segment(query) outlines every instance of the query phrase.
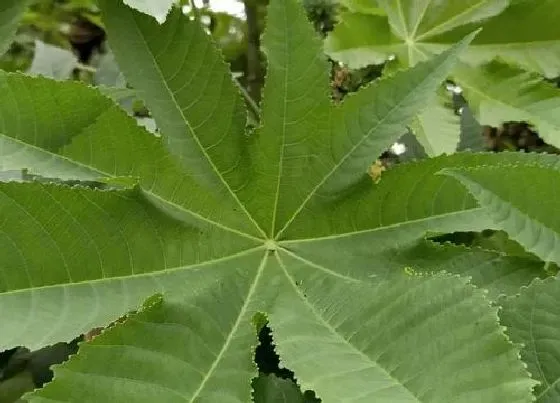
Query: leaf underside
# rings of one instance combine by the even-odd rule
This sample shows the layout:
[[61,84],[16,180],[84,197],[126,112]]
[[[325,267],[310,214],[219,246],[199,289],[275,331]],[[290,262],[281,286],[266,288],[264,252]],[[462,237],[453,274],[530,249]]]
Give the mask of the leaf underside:
[[[302,389],[312,389],[323,402],[442,402],[530,402],[532,382],[518,357],[518,348],[506,339],[491,301],[459,274],[472,276],[474,285],[490,289],[492,299],[502,294],[511,295],[533,276],[543,275],[532,263],[480,250],[435,245],[425,240],[426,234],[502,228],[458,179],[435,174],[445,169],[534,162],[556,173],[557,157],[514,154],[458,154],[404,164],[388,171],[376,186],[366,172],[376,156],[394,142],[434,98],[435,92],[473,36],[469,36],[445,52],[366,88],[336,106],[329,103],[327,64],[300,5],[295,0],[271,1],[263,43],[268,61],[268,77],[264,92],[261,127],[252,136],[245,133],[247,116],[243,101],[215,45],[199,25],[173,9],[163,24],[116,1],[99,1],[115,57],[124,76],[150,110],[163,136],[156,136],[141,127],[111,100],[92,87],[15,74],[0,74],[0,153],[2,169],[24,169],[40,177],[99,182],[101,189],[53,183],[0,183],[0,302],[3,330],[0,334],[0,350],[20,343],[35,349],[109,324],[132,310],[140,309],[81,347],[80,352],[55,370],[55,381],[25,397],[30,401],[155,401],[246,402],[251,400],[251,379],[258,375],[252,359],[256,342],[254,314],[267,313],[283,363],[294,370]],[[140,308],[143,300],[159,292],[164,299]],[[508,276],[494,263],[502,261],[519,275]],[[273,394],[270,378],[254,392]],[[494,278],[507,278],[503,286],[491,285]]]

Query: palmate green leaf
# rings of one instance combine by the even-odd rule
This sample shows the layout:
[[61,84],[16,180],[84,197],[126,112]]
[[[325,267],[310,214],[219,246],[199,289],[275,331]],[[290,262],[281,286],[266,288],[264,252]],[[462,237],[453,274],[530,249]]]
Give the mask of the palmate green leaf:
[[[328,101],[328,80],[318,41],[313,39],[302,8],[296,0],[272,0],[264,39],[270,81],[264,91],[262,125],[251,137],[245,134],[246,115],[242,100],[218,51],[201,28],[174,10],[164,25],[119,3],[105,0],[101,5],[112,47],[123,74],[150,107],[162,136],[153,136],[99,91],[77,84],[8,74],[0,75],[0,156],[9,169],[27,168],[36,175],[105,182],[116,189],[100,190],[47,183],[0,183],[0,288],[1,323],[10,331],[0,332],[0,348],[23,344],[34,348],[76,336],[94,326],[107,325],[155,293],[163,293],[163,301],[116,326],[82,348],[76,358],[58,368],[54,384],[32,398],[47,401],[168,401],[249,402],[251,379],[258,374],[251,361],[256,342],[254,315],[269,315],[280,354],[304,387],[312,384],[323,402],[338,402],[349,396],[358,401],[439,401],[530,402],[532,384],[517,356],[518,350],[505,337],[489,301],[465,279],[443,274],[416,276],[414,272],[450,268],[484,267],[485,254],[447,247],[439,260],[433,252],[423,260],[412,255],[430,232],[479,231],[496,225],[457,179],[435,174],[445,168],[537,161],[553,168],[559,157],[515,154],[462,154],[401,165],[383,175],[381,183],[375,186],[366,172],[370,163],[405,131],[406,126],[430,101],[473,35],[433,59],[378,82],[333,107]],[[296,354],[299,348],[320,358],[320,368],[310,356]],[[369,334],[385,327],[390,332],[370,340]],[[399,342],[383,354],[387,337]],[[339,329],[334,321],[344,317],[351,320]]]
[[0,56],[4,54],[9,48],[15,35],[18,24],[22,14],[27,6],[28,2],[27,0],[4,0],[0,5]]
[[497,225],[507,232],[510,238],[515,240],[525,248],[546,262],[560,263],[560,218],[557,213],[560,200],[558,189],[560,185],[559,163],[556,167],[544,166],[538,164],[521,166],[512,164],[487,167],[445,169],[442,173],[453,177],[459,180],[479,202],[481,206],[485,206]]
[[558,277],[553,277],[543,281],[537,280],[528,287],[523,289],[519,296],[507,298],[500,302],[503,308],[500,313],[501,322],[506,326],[509,337],[515,342],[523,345],[522,356],[527,365],[532,377],[541,383],[535,387],[536,403],[552,403],[560,400],[560,368],[559,364],[560,358],[560,313],[559,309],[560,283]]
[[[472,0],[461,2],[439,2],[407,0],[396,2],[382,0],[377,3],[386,13],[388,18],[384,19],[379,15],[367,13],[363,10],[342,12],[340,18],[341,22],[330,35],[326,43],[326,51],[347,64],[356,59],[358,67],[378,61],[380,53],[396,54],[405,65],[412,65],[432,54],[441,52],[476,27],[484,28],[466,52],[461,55],[461,60],[471,65],[479,65],[499,57],[510,63],[520,65],[526,70],[538,72],[548,77],[554,77],[560,74],[560,59],[559,55],[560,37],[556,24],[560,12],[554,0],[522,1],[494,0]],[[378,32],[382,36],[363,35],[364,32]],[[387,23],[390,27],[390,34],[386,32]]]
[[[341,25],[330,34],[326,44],[326,51],[345,63],[352,62],[346,56],[346,52],[358,59],[358,64],[351,64],[350,67],[362,67],[368,64],[375,63],[378,56],[371,58],[369,54],[378,55],[383,52],[386,58],[392,54],[397,56],[403,65],[413,65],[436,53],[440,52],[457,41],[457,35],[453,35],[453,39],[446,40],[444,33],[453,32],[454,28],[467,26],[471,31],[475,28],[474,24],[500,13],[508,6],[508,0],[470,0],[462,2],[439,2],[407,0],[397,2],[381,0],[377,3],[385,12],[387,17],[351,11],[342,12],[340,17]],[[366,35],[369,32],[379,32],[381,36]],[[477,49],[469,49],[469,55]],[[359,59],[356,53],[360,48]],[[462,61],[468,56],[462,55]],[[478,42],[475,38],[473,46]],[[463,28],[462,33],[466,33]]]
[[[496,121],[530,119],[552,144],[560,145],[557,123],[553,121],[559,92],[538,81],[538,76],[557,77],[560,73],[560,35],[556,25],[560,13],[555,0],[519,1],[496,0],[453,2],[410,1],[380,1],[379,5],[387,12],[387,17],[359,12],[342,12],[340,23],[330,35],[325,44],[327,52],[337,60],[347,63],[352,67],[360,67],[372,63],[379,63],[383,54],[387,58],[395,56],[401,66],[411,66],[444,50],[475,28],[483,28],[466,51],[461,54],[461,61],[452,72],[452,79],[467,90],[466,98],[474,106],[473,111],[482,124],[492,124]],[[426,115],[422,120],[431,121],[431,127],[448,127],[449,115],[436,116],[432,113],[431,120]],[[479,71],[479,66],[497,57],[513,66],[521,66],[523,70],[505,65],[499,67],[495,64]],[[434,144],[438,140],[429,126],[416,128],[419,135],[429,132]],[[459,126],[453,130],[458,141]],[[526,73],[525,69],[536,74]]]

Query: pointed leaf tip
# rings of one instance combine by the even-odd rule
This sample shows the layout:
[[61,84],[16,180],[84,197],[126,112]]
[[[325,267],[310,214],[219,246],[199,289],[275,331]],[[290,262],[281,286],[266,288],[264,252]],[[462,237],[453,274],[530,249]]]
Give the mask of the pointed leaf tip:
[[454,177],[466,188],[498,226],[508,233],[509,237],[519,243],[527,250],[546,262],[560,263],[560,221],[555,214],[557,210],[558,198],[555,190],[560,184],[560,175],[557,167],[546,166],[546,159],[541,157],[536,163],[514,164],[501,164],[493,166],[481,166],[469,168],[457,168],[439,171],[438,173]]
[[124,4],[141,12],[148,15],[152,16],[160,25],[165,23],[170,10],[175,2],[175,0],[122,0]]
[[462,40],[458,42],[459,47],[463,49],[467,47],[475,38],[482,30],[482,27],[480,27],[473,31],[469,34],[465,36]]

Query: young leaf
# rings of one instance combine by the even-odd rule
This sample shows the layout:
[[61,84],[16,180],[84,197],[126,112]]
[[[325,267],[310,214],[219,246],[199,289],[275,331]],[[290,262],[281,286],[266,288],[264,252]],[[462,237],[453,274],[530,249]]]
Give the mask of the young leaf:
[[559,299],[560,291],[560,281],[556,276],[543,281],[537,280],[527,288],[522,289],[520,295],[501,300],[502,310],[500,314],[501,321],[507,328],[507,332],[512,341],[523,345],[522,353],[523,361],[527,363],[528,369],[534,379],[540,382],[535,388],[536,403],[553,403],[560,399],[560,336],[560,303]]
[[557,190],[560,185],[560,179],[559,164],[555,167],[545,166],[535,164],[531,166],[505,165],[472,168],[468,169],[458,168],[443,170],[443,174],[451,176],[459,180],[489,213],[497,224],[507,232],[511,238],[515,240],[544,261],[560,264],[560,217],[557,213],[560,201]]

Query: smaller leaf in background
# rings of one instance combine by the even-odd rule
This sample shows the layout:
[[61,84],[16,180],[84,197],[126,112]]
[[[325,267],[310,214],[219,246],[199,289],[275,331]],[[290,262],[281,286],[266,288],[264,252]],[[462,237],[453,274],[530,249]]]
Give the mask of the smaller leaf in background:
[[471,108],[467,105],[465,105],[460,108],[460,131],[459,142],[456,150],[458,152],[467,150],[472,151],[483,151],[485,148],[485,144],[483,134],[483,128],[477,120],[472,112]]
[[[558,0],[541,0],[535,1],[518,0],[509,2],[509,6],[499,14],[485,21],[483,25],[483,30],[464,55],[464,60],[471,64],[479,64],[487,62],[499,57],[526,70],[538,73],[550,78],[560,76],[560,29],[558,29],[558,22],[560,18],[560,10]],[[460,37],[462,29],[460,29],[449,33],[446,38]],[[500,0],[483,2],[489,4],[501,3]],[[446,39],[440,37],[436,39]]]
[[470,67],[464,64],[458,64],[453,73],[457,82],[464,90],[464,95],[475,115],[482,125],[498,126],[507,121],[526,121],[534,125],[542,138],[549,144],[560,147],[560,90],[552,84],[545,81],[542,76],[536,73],[527,72],[511,65],[496,60],[476,68]]
[[[122,0],[124,4],[125,4],[143,13],[154,17],[159,24],[163,24],[166,20],[168,14],[176,0]],[[116,1],[122,1],[120,0],[113,0]]]
[[[497,126],[504,121],[515,120],[525,120],[535,125],[547,143],[560,147],[560,129],[558,105],[559,94],[546,90],[541,75],[551,78],[560,75],[560,59],[558,49],[560,45],[560,33],[556,22],[560,16],[556,0],[542,0],[537,2],[521,1],[510,2],[505,0],[449,2],[423,2],[421,8],[415,0],[395,2],[383,0],[376,3],[386,11],[386,17],[368,12],[368,7],[361,7],[362,1],[356,0],[358,7],[350,6],[351,12],[342,11],[339,23],[329,35],[325,43],[326,52],[335,60],[347,63],[352,68],[381,62],[395,55],[396,65],[407,67],[441,52],[474,28],[482,26],[483,30],[460,57],[465,66],[453,69],[453,76],[470,93],[468,98],[473,114],[484,124]],[[459,133],[459,127],[450,125],[449,118],[437,108],[430,108],[430,117],[418,115],[416,133],[428,138],[431,143],[440,145],[438,135],[434,134],[433,127],[439,127],[442,134],[447,129]],[[518,71],[510,77],[480,70],[475,67],[491,61],[497,57],[523,69],[509,67]],[[516,74],[520,80],[515,81]]]
[[335,31],[327,36],[324,43],[325,52],[333,59],[343,63],[354,69],[361,68],[373,64],[380,64],[386,61],[388,57],[393,51],[391,43],[391,36],[389,23],[386,17],[381,15],[374,15],[342,11],[338,18],[338,23],[335,27]]
[[477,200],[481,206],[486,208],[489,214],[499,226],[508,233],[509,237],[518,242],[528,251],[533,253],[546,262],[560,263],[560,216],[557,211],[560,204],[560,177],[559,166],[549,167],[528,164],[522,165],[483,166],[472,168],[461,168],[443,169],[440,173],[451,176],[459,180]]
[[15,35],[21,16],[26,8],[28,1],[26,0],[3,0],[0,4],[0,56],[4,54],[8,49]]
[[345,7],[350,11],[355,12],[374,15],[386,15],[383,9],[379,8],[375,0],[338,0],[339,4]]
[[507,327],[507,333],[513,342],[522,344],[521,356],[533,378],[541,383],[535,387],[536,403],[557,403],[560,399],[560,278],[552,277],[543,281],[538,279],[533,282],[529,287],[522,289],[520,295],[504,298],[500,302],[502,309],[500,313],[501,323]]
[[70,78],[73,70],[76,66],[78,61],[76,57],[71,51],[48,44],[45,43],[39,40],[35,40],[35,51],[32,63],[27,73],[31,75],[41,75],[52,79],[63,80]]
[[292,380],[280,378],[273,374],[260,374],[258,378],[254,380],[253,385],[254,390],[253,395],[253,399],[254,403],[314,403],[321,401],[303,394],[302,394],[297,385]]

